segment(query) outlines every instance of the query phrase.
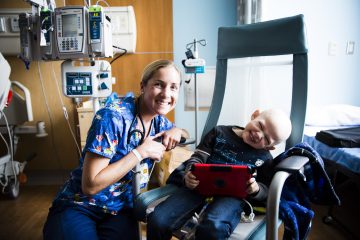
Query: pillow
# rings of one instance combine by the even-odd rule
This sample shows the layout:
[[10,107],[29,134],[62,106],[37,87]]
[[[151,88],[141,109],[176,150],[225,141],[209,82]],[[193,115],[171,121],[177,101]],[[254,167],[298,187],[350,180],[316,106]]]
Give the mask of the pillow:
[[360,107],[356,106],[349,105],[343,104],[332,104],[334,105],[318,106],[309,106],[307,109],[305,124],[313,126],[349,126],[360,125]]

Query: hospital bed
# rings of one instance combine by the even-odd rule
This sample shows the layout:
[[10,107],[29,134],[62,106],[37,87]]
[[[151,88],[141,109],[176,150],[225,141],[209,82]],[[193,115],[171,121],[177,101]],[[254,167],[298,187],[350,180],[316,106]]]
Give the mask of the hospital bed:
[[360,208],[359,204],[360,198],[360,148],[332,147],[317,139],[316,134],[322,130],[337,129],[355,127],[360,127],[360,107],[342,104],[334,104],[325,106],[315,106],[309,107],[304,133],[304,141],[314,148],[323,158],[328,172],[332,179],[334,186],[340,197],[342,202],[342,207],[330,206],[327,214],[323,219],[324,223],[331,224],[335,223],[344,229],[355,239],[360,239],[360,231],[354,222],[348,221],[353,216],[360,214]]
[[[215,126],[222,124],[226,125],[235,124],[242,126],[250,119],[243,118],[250,116],[252,111],[257,108],[264,109],[272,107],[286,108],[289,113],[293,126],[293,130],[283,149],[287,149],[302,141],[307,97],[307,48],[305,38],[304,17],[301,15],[237,27],[223,27],[218,30],[218,46],[215,87],[211,107],[203,132],[202,137]],[[289,157],[277,166],[277,171],[270,185],[267,207],[267,214],[256,216],[253,223],[240,223],[229,239],[265,239],[265,233],[267,239],[278,239],[279,213],[279,202],[284,182],[290,176],[299,172],[308,161],[307,157]],[[177,189],[174,185],[169,184],[164,187],[155,189],[139,194],[135,201],[135,211],[137,218],[141,221],[146,222],[146,216],[153,208],[157,204]],[[283,65],[291,72],[287,75],[286,82],[291,84],[282,94],[290,97],[271,104],[269,100],[279,95],[279,86],[282,90],[282,84],[276,81],[279,77],[268,78],[268,71],[271,65]],[[290,60],[272,60],[268,63],[266,56],[288,56]],[[266,81],[260,82],[254,87],[252,95],[246,83],[252,85],[253,81],[259,81],[260,77]],[[258,89],[258,85],[266,85],[262,91]],[[275,91],[269,90],[272,85],[276,85]],[[241,63],[235,63],[236,59],[242,59]],[[231,67],[235,72],[229,72]],[[286,107],[281,105],[288,102]],[[236,105],[233,100],[237,99]],[[252,75],[252,79],[247,78]],[[268,96],[271,92],[273,96]]]
[[0,157],[0,181],[1,193],[11,198],[16,198],[19,194],[20,183],[18,177],[23,171],[28,161],[30,161],[35,155],[31,154],[27,160],[22,162],[16,161],[14,159],[15,153],[17,148],[18,138],[17,134],[21,132],[24,133],[24,129],[30,133],[37,131],[31,131],[37,128],[32,126],[27,126],[20,130],[20,127],[25,123],[33,120],[30,92],[24,85],[16,81],[9,81],[10,71],[10,66],[0,52],[0,68],[2,72],[0,80],[0,130],[2,145],[6,147],[6,153]]

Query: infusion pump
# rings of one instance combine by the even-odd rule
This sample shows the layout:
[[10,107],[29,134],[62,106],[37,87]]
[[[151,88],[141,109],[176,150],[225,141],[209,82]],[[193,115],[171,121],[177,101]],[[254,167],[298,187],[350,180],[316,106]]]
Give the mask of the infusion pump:
[[87,9],[84,7],[65,7],[61,8],[55,8],[55,27],[56,45],[58,54],[57,54],[60,59],[66,58],[70,59],[87,55],[88,50],[86,38],[87,38],[86,24],[87,20]]
[[33,60],[57,60],[102,57],[113,57],[112,37],[111,24],[110,19],[105,14],[102,6],[96,5],[89,8],[82,6],[68,6],[56,8],[52,11],[46,9],[42,9],[39,14],[34,16],[30,14],[20,14],[19,19],[21,52],[21,56],[24,60],[29,62]]

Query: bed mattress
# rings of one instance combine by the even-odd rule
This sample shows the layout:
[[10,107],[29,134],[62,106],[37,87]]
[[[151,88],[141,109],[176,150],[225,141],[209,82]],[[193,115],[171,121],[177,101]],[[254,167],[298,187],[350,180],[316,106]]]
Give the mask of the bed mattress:
[[[360,148],[339,148],[331,147],[315,139],[315,134],[321,130],[324,130],[324,128],[311,126],[305,126],[304,133],[304,137],[303,141],[308,143],[312,147],[320,154],[322,158],[335,163],[357,174],[360,174]],[[331,127],[327,127],[327,129],[332,129]],[[339,128],[338,126],[334,128]]]

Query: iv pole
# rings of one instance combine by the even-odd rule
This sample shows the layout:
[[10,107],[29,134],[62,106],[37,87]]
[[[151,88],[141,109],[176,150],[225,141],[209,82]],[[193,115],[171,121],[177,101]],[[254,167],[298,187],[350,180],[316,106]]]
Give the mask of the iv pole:
[[[194,95],[195,99],[194,98],[195,110],[195,146],[197,146],[199,142],[198,141],[198,109],[199,111],[198,104],[198,95],[197,78],[197,74],[195,70],[194,77],[194,85],[195,91]],[[198,58],[198,53],[196,47],[196,40],[195,38],[193,43],[194,45],[194,52],[195,58]]]
[[[199,145],[198,128],[198,114],[199,110],[198,101],[198,92],[197,79],[197,75],[198,73],[202,73],[204,72],[205,62],[203,59],[199,59],[198,57],[197,44],[199,44],[203,46],[206,46],[206,40],[202,39],[203,40],[198,40],[195,38],[192,42],[186,45],[187,50],[186,54],[188,58],[188,59],[183,62],[185,68],[187,73],[193,73],[194,75],[194,86],[195,90],[194,94],[195,116],[195,145]],[[193,52],[191,52],[191,48],[193,45]]]

